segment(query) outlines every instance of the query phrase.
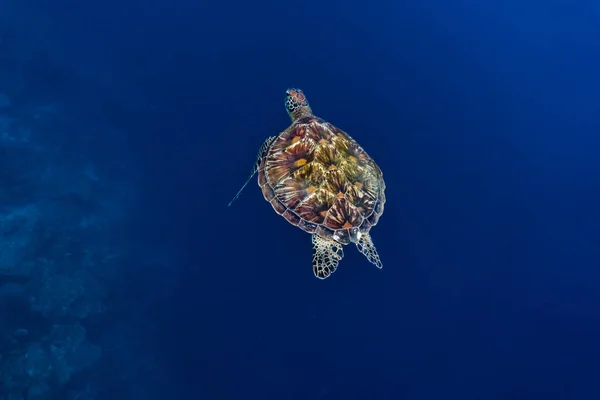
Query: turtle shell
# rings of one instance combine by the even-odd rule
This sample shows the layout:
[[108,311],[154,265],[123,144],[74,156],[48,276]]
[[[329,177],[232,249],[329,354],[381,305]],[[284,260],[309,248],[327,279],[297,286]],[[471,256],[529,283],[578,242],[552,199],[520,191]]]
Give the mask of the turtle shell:
[[260,162],[258,181],[266,200],[271,203],[276,212],[284,217],[287,221],[309,233],[332,239],[343,244],[359,241],[360,233],[368,232],[378,221],[383,212],[385,200],[385,185],[380,168],[357,143],[349,135],[327,122],[314,116],[307,116],[297,120],[276,138]]

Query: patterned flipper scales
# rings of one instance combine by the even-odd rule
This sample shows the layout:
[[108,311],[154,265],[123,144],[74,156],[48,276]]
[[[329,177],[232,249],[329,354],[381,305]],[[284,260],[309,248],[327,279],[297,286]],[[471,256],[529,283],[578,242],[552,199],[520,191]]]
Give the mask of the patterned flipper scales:
[[362,234],[359,240],[356,244],[357,249],[372,263],[381,269],[383,266],[377,251],[368,232],[363,234]]
[[343,258],[343,246],[340,244],[330,239],[323,238],[315,234],[312,235],[313,253],[313,271],[316,277],[320,279],[325,279],[331,275],[337,269],[339,261]]
[[234,201],[239,197],[244,189],[253,177],[258,171],[262,159],[266,154],[268,150],[273,142],[277,138],[276,136],[272,136],[268,138],[262,145],[259,151],[254,165],[249,177],[248,177],[246,181],[234,197],[229,203],[228,206],[231,206]]

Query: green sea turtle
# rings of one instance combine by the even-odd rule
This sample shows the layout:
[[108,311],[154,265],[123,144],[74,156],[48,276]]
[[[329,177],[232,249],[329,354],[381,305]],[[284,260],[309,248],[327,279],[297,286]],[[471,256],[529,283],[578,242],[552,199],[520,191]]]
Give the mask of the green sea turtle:
[[359,251],[378,268],[383,267],[369,233],[371,228],[376,225],[384,210],[385,198],[385,185],[380,168],[355,140],[338,128],[314,115],[303,92],[298,89],[287,89],[285,105],[292,122],[290,126],[278,135],[270,137],[261,146],[256,162],[249,178],[229,204],[236,200],[254,175],[258,172],[258,183],[266,200],[271,204],[275,211],[289,222],[312,235],[313,255],[313,270],[316,277],[322,279],[329,277],[337,268],[339,262],[343,257],[343,245],[355,243]]

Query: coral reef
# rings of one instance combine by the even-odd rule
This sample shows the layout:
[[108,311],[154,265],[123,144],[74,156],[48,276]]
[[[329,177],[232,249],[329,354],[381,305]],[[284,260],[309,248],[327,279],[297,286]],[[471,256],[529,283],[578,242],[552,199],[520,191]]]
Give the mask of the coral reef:
[[[69,127],[64,125],[64,117],[56,106],[19,107],[9,94],[0,91],[0,185],[3,189],[0,195],[0,400],[47,400],[55,398],[93,399],[98,392],[89,379],[79,385],[76,378],[105,360],[101,335],[91,339],[88,326],[99,326],[94,320],[107,313],[108,292],[118,278],[124,250],[114,239],[123,229],[126,204],[132,203],[125,175],[106,160],[94,163],[93,157],[84,156],[59,142],[69,142]],[[112,176],[104,172],[112,169]]]

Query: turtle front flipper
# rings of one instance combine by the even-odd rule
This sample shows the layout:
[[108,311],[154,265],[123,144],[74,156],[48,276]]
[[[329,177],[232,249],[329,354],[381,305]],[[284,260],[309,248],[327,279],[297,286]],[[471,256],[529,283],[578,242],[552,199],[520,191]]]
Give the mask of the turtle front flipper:
[[380,259],[377,251],[374,245],[369,233],[368,232],[362,234],[360,238],[356,244],[358,250],[372,263],[381,269],[383,265]]
[[234,197],[229,203],[228,206],[230,206],[241,194],[244,189],[250,181],[257,172],[263,157],[265,156],[268,150],[273,142],[278,136],[272,136],[268,138],[262,145],[259,151],[254,165],[249,177],[248,177],[246,181],[241,188]]
[[313,253],[313,271],[316,277],[320,279],[324,279],[330,276],[337,268],[339,262],[343,257],[343,250],[342,245],[333,240],[324,238],[314,234],[312,235]]

